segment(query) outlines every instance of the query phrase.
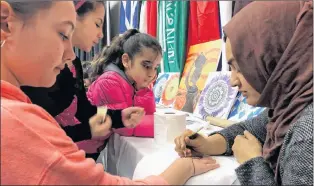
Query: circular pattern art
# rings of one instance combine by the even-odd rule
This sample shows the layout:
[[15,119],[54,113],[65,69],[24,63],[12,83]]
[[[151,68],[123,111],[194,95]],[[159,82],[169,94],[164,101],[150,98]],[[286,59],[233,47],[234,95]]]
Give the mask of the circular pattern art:
[[178,91],[179,83],[179,75],[173,75],[168,81],[165,87],[165,90],[162,95],[162,103],[167,106],[173,103],[174,100]]
[[203,103],[205,111],[208,113],[214,112],[218,110],[223,106],[224,106],[226,99],[227,101],[228,93],[228,86],[224,81],[220,80],[210,85],[209,88],[210,91],[206,92],[205,97],[204,95]]
[[234,102],[234,100],[237,94],[237,89],[232,88],[230,85],[230,72],[229,74],[220,72],[220,73],[216,72],[218,73],[212,73],[211,78],[207,83],[206,81],[206,85],[204,89],[201,94],[198,106],[198,112],[204,119],[208,116],[219,117],[225,119],[227,118],[231,108]]
[[154,87],[153,91],[154,90],[155,101],[158,102],[159,102],[162,95],[162,92],[166,82],[167,82],[168,76],[168,74],[163,74],[163,75],[159,77],[156,81],[156,85],[155,83]]

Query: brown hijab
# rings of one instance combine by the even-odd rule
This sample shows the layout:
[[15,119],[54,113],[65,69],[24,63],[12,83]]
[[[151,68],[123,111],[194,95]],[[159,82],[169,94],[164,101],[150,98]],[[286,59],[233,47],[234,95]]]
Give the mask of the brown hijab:
[[277,178],[278,174],[278,168],[277,161],[279,154],[285,135],[293,123],[298,119],[300,114],[313,100],[313,8],[312,1],[308,2],[286,1],[257,1],[251,3],[238,12],[224,28],[225,34],[230,40],[232,51],[241,71],[245,78],[261,95],[258,106],[267,107],[271,109],[270,116],[270,120],[267,126],[267,133],[266,140],[263,147],[263,155],[266,160],[274,171]]
[[250,3],[253,1],[251,0],[238,0],[234,1],[235,5],[234,4],[233,16],[235,15],[242,9]]

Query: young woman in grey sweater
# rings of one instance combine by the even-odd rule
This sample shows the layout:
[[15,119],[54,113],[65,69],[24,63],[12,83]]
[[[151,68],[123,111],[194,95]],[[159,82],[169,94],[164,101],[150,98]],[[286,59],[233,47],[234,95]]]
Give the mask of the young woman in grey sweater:
[[241,165],[236,169],[238,180],[242,185],[313,185],[313,179],[313,44],[313,1],[307,1],[299,2],[295,1],[257,1],[251,3],[238,12],[224,28],[226,39],[226,55],[232,72],[231,79],[232,85],[239,87],[240,92],[246,97],[249,104],[268,108],[263,114],[253,119],[233,125],[207,137],[198,136],[193,141],[187,137],[193,131],[187,131],[175,139],[176,149],[180,156],[186,155],[191,156],[195,153],[206,155],[233,155]]

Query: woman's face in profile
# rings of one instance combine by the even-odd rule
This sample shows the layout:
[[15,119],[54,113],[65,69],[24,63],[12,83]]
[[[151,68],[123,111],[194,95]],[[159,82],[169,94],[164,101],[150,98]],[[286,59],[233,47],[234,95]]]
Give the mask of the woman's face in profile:
[[71,1],[55,1],[50,8],[40,10],[27,20],[25,21],[19,17],[15,16],[9,4],[4,1],[1,1],[1,15],[2,21],[8,25],[9,32],[1,31],[1,39],[3,38],[7,41],[1,50],[6,54],[1,62],[8,68],[21,86],[26,85],[37,87],[50,87],[56,82],[56,77],[64,67],[65,63],[74,59],[75,55],[72,44],[71,39],[76,22],[76,14],[73,2]]
[[[251,105],[255,106],[258,102],[260,98],[261,95],[252,87],[244,77],[238,65],[238,64],[233,55],[232,50],[231,44],[229,39],[227,39],[226,44],[226,55],[228,63],[231,69],[231,84],[234,88],[235,87],[237,86],[244,97],[246,97],[247,101],[248,104]],[[250,73],[254,73],[256,72],[252,72]]]

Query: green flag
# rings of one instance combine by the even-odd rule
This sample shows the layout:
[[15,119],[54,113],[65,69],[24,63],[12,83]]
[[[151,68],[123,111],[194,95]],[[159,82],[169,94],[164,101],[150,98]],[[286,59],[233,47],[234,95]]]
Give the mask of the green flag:
[[162,71],[167,72],[182,72],[184,66],[185,58],[186,42],[187,36],[186,38],[187,26],[187,11],[188,1],[159,1],[158,10],[158,38],[162,46],[163,50],[163,62],[161,66],[162,67]]

